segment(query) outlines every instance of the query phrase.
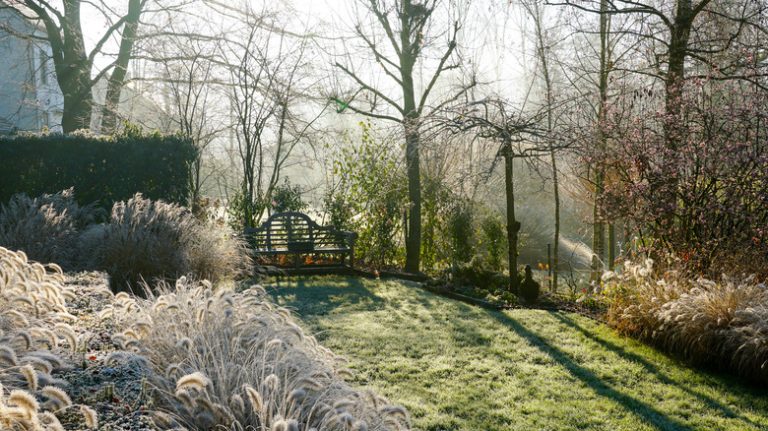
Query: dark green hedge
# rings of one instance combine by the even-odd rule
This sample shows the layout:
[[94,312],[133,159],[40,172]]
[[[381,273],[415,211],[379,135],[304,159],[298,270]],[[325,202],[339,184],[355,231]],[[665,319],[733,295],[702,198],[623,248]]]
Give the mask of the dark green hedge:
[[148,198],[186,205],[189,194],[189,171],[196,154],[196,149],[190,140],[182,137],[155,135],[145,136],[99,137],[52,134],[54,135],[0,137],[0,202],[7,202],[14,194],[22,192],[34,197],[46,193],[54,193],[71,187],[75,187],[75,196],[80,204],[96,203],[108,211],[115,201],[126,200],[138,191]]

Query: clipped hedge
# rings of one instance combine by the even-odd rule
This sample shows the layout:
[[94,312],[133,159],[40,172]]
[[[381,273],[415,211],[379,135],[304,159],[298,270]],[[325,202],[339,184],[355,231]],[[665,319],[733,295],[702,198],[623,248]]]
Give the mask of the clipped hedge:
[[189,194],[189,171],[197,150],[189,139],[174,135],[166,136],[161,135],[102,137],[75,134],[71,135],[52,134],[48,135],[24,135],[0,138],[0,202],[6,202],[15,194],[23,192],[30,196],[49,194],[73,187],[78,202],[83,205],[92,203],[109,210],[114,202],[130,199],[135,193],[141,193],[147,198],[186,205]]

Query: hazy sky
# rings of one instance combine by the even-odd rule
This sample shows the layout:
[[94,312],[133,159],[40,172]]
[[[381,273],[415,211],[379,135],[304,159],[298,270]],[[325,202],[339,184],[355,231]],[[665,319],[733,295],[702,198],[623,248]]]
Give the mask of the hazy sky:
[[[467,17],[464,24],[460,47],[464,61],[477,71],[482,81],[492,83],[493,90],[511,99],[522,97],[530,84],[530,77],[524,72],[530,62],[526,54],[526,46],[523,29],[526,25],[526,18],[516,6],[506,6],[496,0],[459,0],[469,3]],[[308,32],[321,35],[320,44],[330,51],[342,52],[346,49],[359,47],[360,41],[354,39],[350,33],[359,16],[366,18],[358,0],[295,0],[271,1],[251,0],[254,10],[260,10],[263,6],[295,11],[288,14],[288,30],[298,33]],[[108,25],[95,9],[86,5],[83,9],[83,21],[88,45],[93,46]],[[117,49],[117,39],[106,46],[105,52],[115,53]],[[107,64],[111,59],[103,57],[97,59],[97,69]],[[226,18],[220,18],[222,27],[227,28]],[[429,74],[430,66],[427,62],[424,71],[425,75]],[[455,4],[457,0],[443,0]],[[332,58],[326,58],[325,62],[332,62]]]

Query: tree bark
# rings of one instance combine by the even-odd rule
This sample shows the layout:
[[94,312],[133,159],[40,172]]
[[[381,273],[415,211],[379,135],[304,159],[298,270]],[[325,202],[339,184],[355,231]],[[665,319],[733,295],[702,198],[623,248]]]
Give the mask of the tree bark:
[[[599,157],[606,153],[607,141],[604,131],[607,100],[609,65],[609,60],[608,31],[609,33],[608,0],[601,0],[600,29],[600,49],[599,94],[600,99],[598,110],[598,149]],[[593,208],[593,253],[601,262],[605,261],[605,225],[601,216],[600,203],[604,190],[604,183],[605,173],[603,164],[600,160],[595,168],[595,179],[594,184],[595,190]]]
[[130,60],[134,43],[138,29],[138,22],[141,15],[143,3],[141,0],[130,0],[123,31],[117,60],[108,82],[108,86],[103,109],[101,129],[102,133],[110,133],[115,131],[119,114],[119,105],[121,93],[127,73],[128,64]]
[[510,289],[513,293],[517,294],[519,290],[519,284],[517,266],[518,246],[519,232],[521,228],[521,224],[516,220],[515,215],[514,178],[514,158],[508,141],[503,150],[503,154],[505,165],[505,180],[507,223],[508,256],[510,284]]
[[418,47],[412,45],[411,34],[411,0],[406,0],[402,3],[400,40],[401,44],[400,66],[403,96],[403,121],[406,143],[406,161],[408,184],[408,202],[409,220],[408,235],[406,241],[406,257],[405,272],[416,273],[420,271],[421,251],[421,198],[420,157],[419,112],[417,108],[413,76],[413,68],[415,64]]
[[544,79],[547,108],[547,134],[548,146],[550,150],[550,161],[552,170],[553,180],[554,214],[555,228],[553,242],[553,247],[552,266],[550,269],[552,275],[551,286],[551,291],[557,291],[558,281],[559,251],[560,223],[560,204],[558,171],[554,145],[552,138],[553,126],[553,115],[554,97],[552,81],[548,64],[547,50],[548,42],[544,41],[545,35],[542,26],[543,18],[537,3],[533,3],[532,9],[529,9],[534,18],[537,38],[537,50],[540,58],[542,74]]
[[407,120],[405,126],[406,132],[406,159],[408,183],[409,217],[408,216],[409,225],[406,242],[406,260],[405,271],[415,273],[420,272],[421,226],[421,190],[420,167],[419,144],[420,137],[417,124],[418,118]]
[[92,111],[92,89],[90,81],[90,66],[79,70],[73,68],[65,77],[58,78],[58,82],[63,94],[63,100],[62,129],[64,133],[69,133],[81,129],[89,129],[91,125]]

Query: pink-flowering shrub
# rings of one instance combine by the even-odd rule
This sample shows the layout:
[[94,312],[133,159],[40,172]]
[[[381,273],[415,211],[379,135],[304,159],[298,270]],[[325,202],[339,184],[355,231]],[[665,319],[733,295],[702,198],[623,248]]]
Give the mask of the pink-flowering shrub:
[[[675,254],[689,271],[715,276],[723,272],[732,274],[757,272],[760,277],[768,276],[768,130],[765,126],[768,122],[768,93],[756,90],[750,83],[688,80],[677,103],[685,121],[670,128],[663,106],[663,98],[650,90],[640,89],[612,100],[604,125],[608,138],[608,148],[604,151],[596,149],[585,156],[592,163],[603,163],[606,167],[605,193],[601,203],[602,214],[609,220],[622,220],[653,241],[655,251]],[[657,110],[655,115],[638,115]]]

